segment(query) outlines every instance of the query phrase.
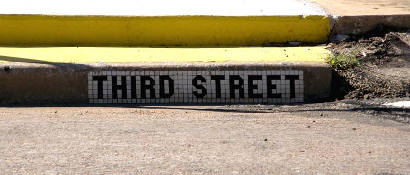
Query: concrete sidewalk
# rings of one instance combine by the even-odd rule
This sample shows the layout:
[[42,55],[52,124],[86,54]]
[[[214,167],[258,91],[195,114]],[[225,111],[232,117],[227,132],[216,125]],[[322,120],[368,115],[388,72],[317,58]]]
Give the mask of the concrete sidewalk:
[[317,5],[304,0],[243,0],[239,1],[235,0],[194,0],[174,0],[170,1],[160,0],[122,0],[118,1],[108,0],[61,0],[57,1],[51,0],[38,0],[34,1],[18,0],[3,0],[0,9],[0,14],[19,14],[38,15],[81,16],[169,16],[286,16],[311,15],[322,16],[327,14]]

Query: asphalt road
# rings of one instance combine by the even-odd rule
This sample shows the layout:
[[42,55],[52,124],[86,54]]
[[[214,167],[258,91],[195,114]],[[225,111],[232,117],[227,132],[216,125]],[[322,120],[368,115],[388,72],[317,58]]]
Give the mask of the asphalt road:
[[387,118],[407,117],[409,113],[405,111],[393,115],[388,112],[342,102],[289,106],[166,106],[80,107],[0,107],[0,174],[384,174],[410,174],[410,125],[405,120],[395,121]]

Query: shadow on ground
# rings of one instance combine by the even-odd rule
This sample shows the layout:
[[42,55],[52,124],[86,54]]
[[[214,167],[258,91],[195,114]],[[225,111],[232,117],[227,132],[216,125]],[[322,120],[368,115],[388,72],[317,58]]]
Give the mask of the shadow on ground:
[[67,104],[57,105],[53,104],[37,105],[8,105],[3,107],[21,108],[28,107],[94,107],[103,108],[107,107],[120,108],[134,108],[156,110],[154,109],[163,110],[178,110],[193,111],[210,112],[243,113],[278,113],[295,112],[299,113],[310,112],[358,112],[390,119],[404,123],[410,123],[410,108],[402,108],[379,105],[380,104],[370,104],[355,100],[351,100],[349,101],[343,101],[319,103],[300,104],[284,105],[275,105],[267,104],[263,105],[245,104],[226,105],[222,104],[218,105],[202,104],[189,105],[185,104],[163,104],[149,105],[121,104],[123,105],[115,104],[103,104],[99,105],[91,104]]
[[[25,58],[15,57],[6,56],[0,55],[0,61],[4,61],[6,62],[4,63],[10,62],[15,63],[27,63],[40,64],[44,64],[53,66],[58,67],[66,67],[77,68],[75,67],[82,68],[90,68],[90,66],[85,64],[66,63],[60,62],[51,62],[39,60]],[[0,64],[5,64],[3,63],[2,63],[0,62]]]

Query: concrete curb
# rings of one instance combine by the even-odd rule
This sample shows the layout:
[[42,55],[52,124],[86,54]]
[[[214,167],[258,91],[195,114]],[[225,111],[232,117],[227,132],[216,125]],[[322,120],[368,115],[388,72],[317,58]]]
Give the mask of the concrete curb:
[[350,35],[361,35],[372,30],[376,29],[379,25],[383,25],[392,29],[410,29],[410,14],[405,14],[401,15],[371,15],[349,16],[333,16],[331,21],[332,25],[332,30],[331,35],[339,34]]
[[[116,77],[127,76],[127,81],[131,75],[139,76],[145,72],[151,72],[152,76],[161,74],[155,72],[171,73],[171,72],[194,71],[193,76],[199,74],[205,77],[212,74],[225,73],[240,74],[247,82],[246,75],[254,73],[263,76],[271,73],[285,75],[292,75],[298,72],[302,74],[300,81],[297,80],[296,86],[301,85],[301,91],[296,90],[302,100],[298,101],[286,99],[289,92],[289,83],[278,85],[275,92],[284,94],[282,100],[266,100],[266,92],[259,92],[265,94],[262,100],[227,100],[223,101],[213,100],[214,96],[209,96],[208,100],[187,100],[177,101],[156,99],[138,102],[143,103],[205,103],[275,103],[280,104],[298,102],[308,102],[326,99],[330,97],[331,81],[331,69],[324,63],[221,63],[214,64],[206,63],[186,63],[182,64],[164,63],[155,63],[149,64],[145,63],[121,64],[58,64],[8,63],[2,63],[0,74],[0,104],[48,104],[52,103],[65,104],[106,103],[139,103],[135,100],[113,101],[102,100],[92,101],[93,95],[93,89],[89,87],[99,83],[92,80],[93,75],[104,75],[108,72],[117,72]],[[260,84],[259,88],[266,90],[266,84]],[[248,96],[243,99],[250,99]],[[281,82],[286,82],[283,78]],[[282,89],[279,88],[283,85]]]
[[153,62],[178,62],[205,63],[210,62],[214,63],[233,62],[294,62],[322,62],[330,56],[330,52],[323,46],[314,46],[310,47],[241,47],[219,48],[158,48],[124,47],[32,47],[28,48],[12,47],[0,47],[0,62],[46,63],[77,63],[81,64],[88,63],[130,63]]
[[322,43],[328,40],[328,37],[336,34],[353,35],[360,35],[372,30],[379,25],[383,25],[393,28],[410,28],[410,13],[401,15],[369,15],[347,16],[320,16],[316,15],[308,16],[159,16],[153,17],[131,16],[58,16],[36,15],[0,15],[0,45],[5,46],[119,46],[167,46],[190,47],[253,46],[268,46],[274,44],[296,41],[307,43]]
[[[96,64],[90,63],[77,64],[48,61],[39,61],[35,59],[21,59],[24,63],[8,62],[0,63],[0,104],[85,104],[89,103],[104,104],[115,104],[119,103],[140,104],[209,104],[250,103],[257,104],[261,103],[280,104],[309,102],[327,99],[331,96],[331,86],[332,76],[331,69],[326,63],[314,62],[264,62],[260,63],[248,62],[222,62],[212,63],[190,62],[166,63],[162,62],[144,63],[100,63]],[[392,16],[352,16],[334,17],[330,22],[333,23],[332,34],[358,35],[373,29],[379,24],[402,28],[410,28],[410,15],[396,15]],[[212,79],[212,75],[222,75],[227,83],[220,85],[222,89],[218,98],[216,81]],[[185,42],[182,46],[201,46],[209,44],[222,44],[220,43],[202,43],[188,44],[189,37],[176,42]],[[161,91],[161,78],[162,74],[169,78],[167,82],[168,90]],[[228,45],[249,45],[245,40],[237,41],[229,40]],[[157,83],[151,87],[147,84],[141,83],[143,76]],[[319,23],[329,29],[329,19],[324,18]],[[194,78],[202,76],[200,83],[210,83],[202,86],[194,83]],[[205,88],[209,93],[200,98],[192,92],[202,93]],[[175,82],[171,97],[164,97],[171,94],[171,80]],[[269,84],[268,76],[280,77],[269,81],[277,84]],[[267,40],[262,39],[252,44],[261,44]],[[298,79],[287,79],[288,76],[297,76]],[[142,85],[144,85],[144,93],[151,93],[143,96]],[[282,94],[282,97],[272,97],[272,95]],[[59,41],[52,37],[47,41]],[[231,75],[240,79],[232,79]],[[128,39],[120,38],[121,42]],[[175,41],[170,37],[168,41]],[[323,33],[327,38],[328,33]],[[176,54],[178,58],[182,54]],[[31,37],[21,37],[26,39]],[[107,79],[97,79],[103,77]]]
[[148,47],[159,46],[197,47],[244,46],[255,46],[270,45],[278,43],[283,43],[295,41],[307,43],[321,43],[326,41],[330,31],[329,20],[328,16],[206,16],[153,16],[149,17],[141,16],[58,16],[36,15],[0,15],[0,45],[7,46],[114,46],[144,46]]

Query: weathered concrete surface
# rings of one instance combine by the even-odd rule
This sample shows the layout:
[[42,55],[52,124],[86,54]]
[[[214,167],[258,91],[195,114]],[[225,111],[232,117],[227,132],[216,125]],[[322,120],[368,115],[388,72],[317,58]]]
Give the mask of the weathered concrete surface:
[[410,29],[410,14],[405,15],[386,15],[364,16],[342,16],[338,17],[333,20],[334,25],[332,31],[332,35],[336,34],[355,35],[360,35],[373,30],[377,31],[377,27],[381,25],[390,29],[397,30]]
[[334,103],[288,106],[150,106],[134,107],[130,106],[114,107],[33,107],[0,108],[0,171],[5,174],[370,174],[410,174],[410,126],[357,111],[355,106],[339,102]]
[[25,104],[50,103],[67,103],[74,104],[78,103],[82,104],[88,102],[88,78],[87,74],[91,71],[108,70],[128,71],[145,70],[168,70],[170,71],[175,70],[179,71],[186,70],[267,70],[271,69],[276,70],[300,70],[304,71],[304,96],[306,102],[326,99],[330,97],[331,83],[331,70],[327,64],[323,63],[296,63],[298,62],[288,63],[284,62],[280,63],[241,63],[217,63],[213,64],[209,63],[151,63],[105,64],[86,64],[50,63],[46,64],[32,63],[6,63],[0,64],[0,103],[5,104],[21,103]]
[[86,103],[87,101],[87,79],[87,69],[77,65],[63,66],[65,65],[57,66],[44,65],[30,66],[16,66],[8,64],[1,66],[0,77],[0,103],[4,104],[25,103],[35,104],[46,103],[58,103],[62,104],[67,103]]
[[374,29],[379,25],[384,25],[393,28],[410,28],[410,1],[406,0],[335,0],[329,1],[327,0],[310,0],[316,3],[326,10],[329,14],[334,16],[332,28],[332,35],[336,34],[357,35],[363,34]]
[[332,15],[345,16],[359,16],[380,15],[399,15],[410,14],[410,1],[406,0],[331,0],[333,1],[325,0],[309,0],[316,3],[326,10],[326,11]]

